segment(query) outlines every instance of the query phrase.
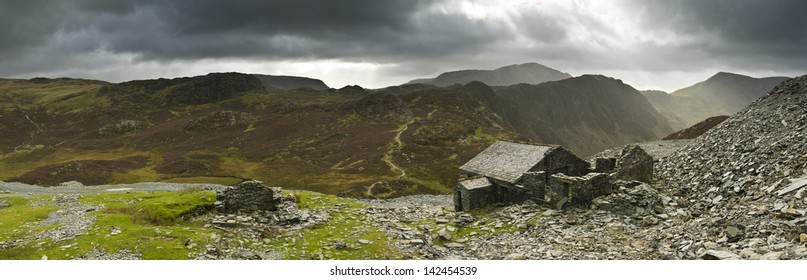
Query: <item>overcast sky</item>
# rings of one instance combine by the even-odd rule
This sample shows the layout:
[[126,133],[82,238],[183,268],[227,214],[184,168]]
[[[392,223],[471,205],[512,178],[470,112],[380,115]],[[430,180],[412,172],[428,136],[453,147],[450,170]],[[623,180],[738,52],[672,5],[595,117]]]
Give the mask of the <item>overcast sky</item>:
[[239,72],[305,76],[321,79],[333,88],[353,84],[374,88],[400,84],[416,78],[432,77],[442,72],[463,69],[492,69],[515,63],[535,62],[575,75],[597,73],[619,78],[639,89],[660,89],[670,91],[701,81],[721,70],[754,76],[794,76],[807,74],[807,1],[749,1],[737,0],[715,1],[556,1],[469,1],[465,0],[419,1],[408,0],[394,1],[369,0],[221,1],[199,0],[177,1],[111,1],[107,0],[65,1],[7,0],[0,2],[0,77],[19,78],[67,76],[111,81],[201,75],[211,72]]

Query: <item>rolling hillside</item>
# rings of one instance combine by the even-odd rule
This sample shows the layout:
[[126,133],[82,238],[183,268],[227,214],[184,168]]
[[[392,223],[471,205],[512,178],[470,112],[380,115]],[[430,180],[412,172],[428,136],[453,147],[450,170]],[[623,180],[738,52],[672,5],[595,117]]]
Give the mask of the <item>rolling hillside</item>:
[[372,92],[356,87],[318,91],[267,89],[257,76],[235,73],[216,73],[198,77],[133,81],[116,84],[95,81],[63,79],[0,80],[0,180],[52,185],[73,180],[88,184],[122,183],[154,181],[235,183],[247,178],[257,179],[290,188],[305,189],[356,197],[389,197],[417,193],[447,193],[457,176],[457,167],[497,138],[518,139],[517,135],[478,100],[461,88],[432,90],[399,95]]

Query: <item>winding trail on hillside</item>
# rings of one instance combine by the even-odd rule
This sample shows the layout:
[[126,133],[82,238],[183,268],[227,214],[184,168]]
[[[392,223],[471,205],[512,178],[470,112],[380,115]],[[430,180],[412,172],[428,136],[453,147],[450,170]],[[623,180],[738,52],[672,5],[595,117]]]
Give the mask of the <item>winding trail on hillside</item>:
[[396,171],[401,174],[399,174],[398,179],[403,178],[406,176],[405,170],[393,162],[393,152],[399,151],[403,148],[405,144],[401,141],[401,136],[415,120],[413,119],[398,128],[396,131],[397,132],[387,152],[382,159],[391,169]]
[[[393,158],[393,153],[402,149],[405,145],[403,141],[401,140],[401,136],[416,119],[413,118],[395,130],[396,134],[388,146],[389,147],[387,151],[382,158],[382,161],[390,167],[390,169],[394,171],[399,174],[396,178],[399,179],[406,177],[406,171],[398,165],[394,163]],[[367,191],[364,193],[368,197],[373,197],[373,189],[379,184],[384,182],[384,180],[380,180],[375,182],[367,187]]]

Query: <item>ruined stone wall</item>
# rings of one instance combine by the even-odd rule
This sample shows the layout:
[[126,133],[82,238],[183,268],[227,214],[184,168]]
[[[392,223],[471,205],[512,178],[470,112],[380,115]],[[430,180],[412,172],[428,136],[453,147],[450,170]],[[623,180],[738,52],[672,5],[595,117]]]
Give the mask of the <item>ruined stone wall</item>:
[[590,164],[587,162],[579,158],[571,152],[562,147],[556,147],[547,153],[544,159],[530,171],[545,171],[550,174],[557,173],[561,173],[572,176],[578,176],[586,174],[590,171]]
[[570,183],[564,181],[558,180],[554,180],[550,179],[550,181],[546,189],[546,202],[548,206],[553,207],[560,209],[571,199],[570,190]]
[[616,158],[596,158],[595,161],[595,165],[594,172],[601,173],[612,173],[616,166]]
[[533,199],[531,195],[525,187],[509,184],[503,184],[501,185],[497,185],[497,191],[498,201],[511,204],[519,204],[527,200]]
[[581,180],[576,183],[571,185],[572,200],[571,202],[575,204],[589,204],[594,198],[612,193],[613,191],[613,186],[610,182],[609,174],[597,173],[591,173],[581,177]]
[[546,195],[549,205],[557,208],[561,208],[568,203],[578,205],[587,205],[595,198],[600,196],[609,194],[613,191],[613,187],[610,181],[609,174],[599,173],[590,173],[584,176],[568,176],[561,174],[556,174],[551,176]]
[[218,213],[227,213],[250,212],[266,210],[271,211],[275,211],[281,200],[281,193],[280,188],[272,188],[265,185],[260,181],[246,181],[223,191],[217,192],[216,205],[216,209]]
[[613,178],[626,181],[639,181],[648,183],[652,182],[653,174],[653,164],[655,160],[641,148],[635,145],[629,145],[623,149],[620,157],[617,161],[616,171],[614,173]]
[[521,184],[526,188],[530,197],[534,199],[544,200],[547,184],[549,180],[548,174],[544,171],[529,171],[523,175]]

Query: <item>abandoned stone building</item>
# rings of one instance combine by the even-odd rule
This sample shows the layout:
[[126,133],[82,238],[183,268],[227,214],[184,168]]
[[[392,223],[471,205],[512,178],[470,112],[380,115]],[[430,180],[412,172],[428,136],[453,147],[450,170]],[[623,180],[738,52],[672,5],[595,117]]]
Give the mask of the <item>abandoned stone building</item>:
[[454,188],[454,203],[456,211],[466,211],[500,203],[519,203],[529,200],[559,208],[567,204],[584,204],[590,202],[593,198],[613,192],[611,180],[635,180],[649,182],[652,178],[652,169],[653,159],[637,146],[628,146],[615,158],[596,159],[593,171],[589,163],[579,158],[568,150],[560,146],[523,144],[504,141],[497,141],[460,167],[461,178]]

